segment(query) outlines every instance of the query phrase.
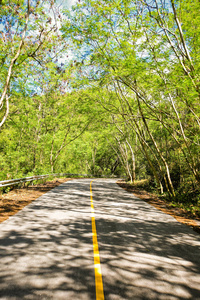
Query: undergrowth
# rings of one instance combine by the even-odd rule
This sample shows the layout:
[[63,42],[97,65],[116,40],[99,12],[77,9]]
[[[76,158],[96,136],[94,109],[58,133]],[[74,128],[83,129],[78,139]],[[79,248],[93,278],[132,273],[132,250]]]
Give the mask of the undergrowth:
[[164,194],[160,195],[150,180],[146,179],[142,180],[133,182],[135,183],[127,182],[127,183],[137,189],[141,189],[146,191],[155,195],[159,198],[164,201],[169,205],[175,208],[180,208],[187,212],[190,215],[195,218],[195,217],[200,218],[200,189],[197,185],[189,184],[185,184],[177,188],[175,197],[174,198],[170,198],[166,192]]

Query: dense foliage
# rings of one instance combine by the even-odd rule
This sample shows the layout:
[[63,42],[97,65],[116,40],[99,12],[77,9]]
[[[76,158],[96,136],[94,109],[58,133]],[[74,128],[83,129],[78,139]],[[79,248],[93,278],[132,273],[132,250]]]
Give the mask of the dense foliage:
[[[198,194],[200,181],[199,145],[200,139],[200,86],[199,82],[200,66],[200,5],[198,0],[172,0],[166,1],[151,0],[79,1],[71,8],[67,10],[54,1],[32,1],[22,2],[16,0],[12,6],[5,0],[0,6],[0,16],[3,23],[0,43],[1,63],[1,133],[0,140],[1,156],[0,161],[1,179],[35,173],[62,172],[84,172],[88,173],[126,175],[129,180],[148,178],[160,193],[167,192],[171,198],[185,194],[194,198],[194,193]],[[11,106],[8,113],[8,102]]]

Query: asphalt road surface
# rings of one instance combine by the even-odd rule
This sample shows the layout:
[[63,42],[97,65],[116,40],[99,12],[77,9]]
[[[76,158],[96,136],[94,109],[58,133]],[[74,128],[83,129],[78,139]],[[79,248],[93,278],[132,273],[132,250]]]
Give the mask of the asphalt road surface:
[[[92,192],[90,188],[91,179],[70,180],[37,199],[14,216],[0,224],[0,299],[31,299],[96,300],[102,300],[104,296],[106,300],[143,299],[174,299],[200,299],[200,235],[185,225],[179,223],[172,217],[162,212],[120,188],[113,179],[97,179],[92,182]],[[95,292],[99,283],[95,279],[96,270],[103,282],[103,296]],[[100,256],[100,265],[95,271],[93,249],[96,249],[95,257]],[[94,224],[96,228],[98,246],[94,246],[95,241]]]

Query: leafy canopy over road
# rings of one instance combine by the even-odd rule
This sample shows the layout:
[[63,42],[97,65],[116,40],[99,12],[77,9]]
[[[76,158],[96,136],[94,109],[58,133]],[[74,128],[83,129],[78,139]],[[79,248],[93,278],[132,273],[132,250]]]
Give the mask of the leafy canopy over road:
[[59,1],[11,1],[3,0],[0,5],[1,29],[0,49],[1,97],[1,131],[0,140],[1,156],[0,161],[1,179],[35,173],[62,172],[91,172],[99,174],[124,174],[131,180],[148,178],[160,193],[167,192],[171,198],[186,195],[198,202],[200,178],[199,167],[200,110],[199,106],[200,94],[199,78],[200,64],[200,5],[198,0],[173,1],[139,0],[96,1],[90,0],[78,1],[67,11]]

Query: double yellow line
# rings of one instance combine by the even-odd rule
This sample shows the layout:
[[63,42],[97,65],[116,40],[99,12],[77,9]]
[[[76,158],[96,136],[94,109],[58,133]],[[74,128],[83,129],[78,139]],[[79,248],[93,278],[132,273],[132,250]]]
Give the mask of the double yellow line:
[[91,209],[91,216],[92,226],[93,244],[94,263],[95,274],[95,278],[96,294],[96,300],[104,300],[104,296],[103,285],[101,267],[100,262],[100,258],[98,245],[97,236],[96,225],[95,220],[94,209],[92,191],[92,182],[94,181],[91,181],[90,184],[90,191]]

